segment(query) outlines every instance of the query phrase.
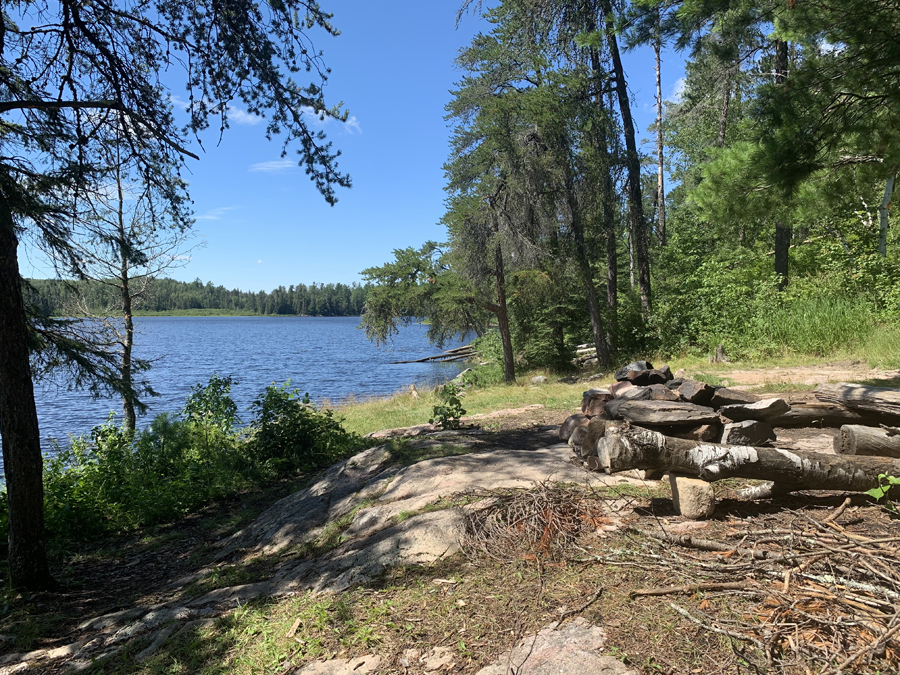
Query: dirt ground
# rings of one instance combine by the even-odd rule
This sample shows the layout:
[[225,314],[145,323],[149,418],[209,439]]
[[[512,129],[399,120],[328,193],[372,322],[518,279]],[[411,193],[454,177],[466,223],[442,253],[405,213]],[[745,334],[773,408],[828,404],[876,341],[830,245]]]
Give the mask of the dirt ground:
[[[388,654],[389,672],[413,673],[401,663],[412,633],[423,650],[447,643],[455,648],[453,665],[442,672],[473,673],[522,636],[561,616],[579,614],[605,627],[611,652],[642,673],[900,673],[900,552],[897,514],[860,495],[804,492],[773,502],[745,502],[733,499],[733,490],[745,483],[725,481],[716,485],[719,502],[714,518],[700,523],[685,521],[674,513],[666,484],[648,483],[646,489],[577,496],[596,500],[589,515],[580,515],[564,545],[524,539],[487,557],[473,548],[427,569],[394,569],[371,588],[354,590],[344,597],[352,614],[378,597],[404,610],[406,620],[381,627],[379,653]],[[62,585],[58,591],[25,595],[7,592],[0,615],[0,655],[69,644],[84,619],[169,598],[173,581],[192,576],[194,592],[264,579],[277,560],[259,560],[232,571],[216,562],[217,542],[302,485],[301,479],[270,484],[265,490],[228,499],[176,524],[133,535],[116,536],[57,556],[54,573]],[[732,370],[722,374],[731,387],[790,382],[808,386],[823,381],[862,381],[900,387],[898,371],[872,371],[853,364],[758,371]],[[548,432],[565,418],[565,412],[539,407],[498,412],[469,422],[488,430],[491,447],[527,448],[546,441]],[[778,447],[830,452],[836,429],[778,429]],[[368,644],[353,646],[330,634],[321,638],[325,653],[357,656],[372,650]],[[553,497],[538,515],[564,514],[568,506]],[[416,609],[422,585],[439,593]],[[296,647],[294,665],[300,665],[314,654]],[[809,390],[774,394],[785,398],[809,396]],[[462,578],[467,583],[437,584],[435,580]],[[126,668],[97,672],[133,672]],[[428,605],[435,598],[448,604]]]

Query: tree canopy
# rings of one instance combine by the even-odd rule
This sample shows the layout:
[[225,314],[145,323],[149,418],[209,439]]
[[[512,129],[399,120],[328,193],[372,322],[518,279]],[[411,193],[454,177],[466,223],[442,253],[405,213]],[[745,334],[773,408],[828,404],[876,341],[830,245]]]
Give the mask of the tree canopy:
[[[349,187],[350,179],[337,168],[338,153],[309,122],[318,115],[346,119],[340,108],[326,106],[323,90],[328,72],[311,36],[314,31],[337,35],[330,16],[313,0],[281,0],[265,3],[243,0],[84,2],[69,0],[15,0],[4,3],[0,21],[0,272],[0,419],[10,512],[10,572],[15,584],[44,587],[50,580],[43,547],[41,459],[28,348],[47,344],[29,338],[29,315],[24,304],[16,254],[19,245],[40,245],[66,274],[79,275],[81,265],[77,243],[90,219],[92,196],[108,189],[112,167],[105,149],[112,138],[119,139],[122,160],[165,202],[168,216],[174,223],[189,223],[190,205],[178,171],[186,160],[198,156],[187,148],[192,139],[202,146],[203,131],[226,132],[234,105],[265,118],[268,138],[281,138],[283,156],[292,152],[325,199],[334,204],[338,187]],[[171,101],[187,93],[187,123],[178,123]],[[185,89],[172,91],[169,83],[178,83]]]

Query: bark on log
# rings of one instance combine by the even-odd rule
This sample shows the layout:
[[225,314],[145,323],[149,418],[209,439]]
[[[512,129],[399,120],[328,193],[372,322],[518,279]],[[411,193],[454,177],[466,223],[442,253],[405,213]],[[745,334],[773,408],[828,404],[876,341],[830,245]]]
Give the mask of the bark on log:
[[900,458],[900,434],[897,430],[855,425],[846,425],[841,427],[840,436],[834,439],[834,448],[836,453],[844,455],[859,455]]
[[819,401],[804,401],[800,402],[790,401],[791,410],[770,420],[769,423],[774,427],[788,428],[793,427],[830,427],[834,428],[849,424],[877,424],[877,417],[851,410],[842,405],[826,403]]
[[676,402],[644,400],[617,399],[607,405],[607,410],[616,417],[620,417],[636,424],[694,426],[719,422],[719,416],[715,411],[709,408],[684,402]]
[[822,402],[841,405],[845,406],[859,412],[866,412],[889,417],[893,420],[900,420],[900,389],[868,386],[844,382],[835,384],[819,384],[814,391],[816,398]]
[[795,489],[866,491],[879,484],[878,474],[900,475],[900,460],[884,458],[841,456],[761,447],[739,446],[725,446],[666,437],[658,433],[623,424],[607,425],[605,435],[597,441],[597,465],[608,473],[636,469],[661,469],[686,475],[696,476],[710,482],[731,477],[777,481],[779,488]]

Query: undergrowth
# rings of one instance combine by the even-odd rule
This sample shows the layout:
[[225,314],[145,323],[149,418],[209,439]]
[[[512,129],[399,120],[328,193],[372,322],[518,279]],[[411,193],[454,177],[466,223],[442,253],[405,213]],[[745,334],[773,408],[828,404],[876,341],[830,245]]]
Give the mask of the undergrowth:
[[[56,448],[54,456],[45,460],[44,475],[45,522],[51,554],[59,554],[72,544],[105,533],[131,530],[177,519],[211,502],[258,485],[270,479],[326,467],[369,444],[358,435],[347,431],[331,410],[317,409],[307,396],[284,385],[270,385],[253,403],[254,418],[246,428],[237,428],[237,409],[230,396],[231,380],[213,375],[208,384],[194,386],[180,414],[159,414],[146,429],[133,432],[115,424],[113,418],[93,429],[90,435],[73,439],[70,445]],[[7,500],[4,493],[0,502],[0,541],[6,541],[8,530]]]

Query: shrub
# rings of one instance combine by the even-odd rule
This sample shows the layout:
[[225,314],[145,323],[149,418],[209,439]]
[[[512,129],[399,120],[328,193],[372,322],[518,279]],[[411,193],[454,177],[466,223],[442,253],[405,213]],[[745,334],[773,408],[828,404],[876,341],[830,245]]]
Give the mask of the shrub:
[[[58,551],[68,543],[112,531],[128,530],[175,519],[217,498],[239,490],[275,474],[327,465],[365,444],[357,435],[346,432],[330,410],[317,410],[307,397],[287,389],[287,385],[270,387],[252,404],[256,414],[249,435],[235,431],[238,410],[230,396],[231,379],[213,375],[208,384],[193,387],[180,416],[159,414],[146,429],[134,433],[116,425],[113,416],[85,437],[74,438],[67,447],[56,447],[56,454],[44,462],[45,520],[51,551]],[[0,539],[4,540],[9,529],[5,491],[0,492]]]
[[319,410],[311,403],[308,393],[301,396],[299,390],[289,390],[289,382],[282,385],[271,384],[250,406],[256,416],[251,424],[252,435],[249,444],[254,461],[280,473],[296,468],[307,470],[331,464],[349,451],[361,446],[361,440],[357,435],[348,433],[330,410]]
[[460,389],[452,382],[448,382],[439,390],[440,403],[433,407],[433,418],[428,421],[432,424],[438,423],[444,429],[460,429],[460,418],[467,413],[462,406],[460,398]]

